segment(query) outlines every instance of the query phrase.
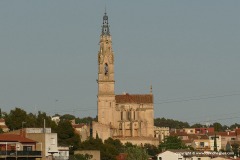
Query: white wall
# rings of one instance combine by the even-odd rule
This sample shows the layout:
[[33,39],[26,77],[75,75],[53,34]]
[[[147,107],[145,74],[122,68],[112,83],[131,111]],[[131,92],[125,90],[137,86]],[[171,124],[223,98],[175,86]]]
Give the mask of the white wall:
[[57,133],[46,133],[45,136],[45,150],[46,156],[51,155],[49,152],[58,152],[58,148],[57,137]]
[[181,154],[177,154],[173,152],[169,151],[165,151],[165,152],[158,154],[157,158],[159,158],[156,160],[179,160],[179,158],[182,158],[182,160],[183,160],[183,157]]

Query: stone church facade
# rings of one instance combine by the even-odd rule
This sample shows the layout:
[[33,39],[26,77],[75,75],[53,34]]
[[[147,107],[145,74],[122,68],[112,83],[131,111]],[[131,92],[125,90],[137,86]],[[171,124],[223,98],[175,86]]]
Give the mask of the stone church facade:
[[96,135],[103,140],[104,140],[110,137],[114,139],[119,139],[123,143],[130,142],[134,144],[140,145],[146,143],[157,145],[158,143],[158,139],[154,137],[154,106],[153,95],[151,90],[149,94],[127,94],[129,93],[118,95],[115,94],[114,61],[114,53],[112,47],[112,40],[109,28],[108,17],[105,12],[103,19],[102,32],[100,36],[100,48],[98,54],[98,80],[97,78],[98,88],[97,102],[98,108],[98,122],[93,122],[92,126],[93,130],[93,137],[96,137]]

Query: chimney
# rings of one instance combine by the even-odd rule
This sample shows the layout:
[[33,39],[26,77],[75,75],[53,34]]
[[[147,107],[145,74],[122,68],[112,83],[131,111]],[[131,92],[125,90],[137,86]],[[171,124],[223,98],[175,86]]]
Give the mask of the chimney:
[[22,128],[20,131],[20,136],[22,137],[26,137],[26,129]]

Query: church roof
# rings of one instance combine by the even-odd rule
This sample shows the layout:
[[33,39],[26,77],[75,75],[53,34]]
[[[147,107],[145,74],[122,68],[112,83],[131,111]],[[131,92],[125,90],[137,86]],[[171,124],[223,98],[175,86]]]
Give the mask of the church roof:
[[131,95],[127,93],[127,94],[120,95],[116,95],[115,97],[116,101],[116,103],[139,103],[137,104],[146,103],[153,103],[153,95],[151,94],[131,94]]

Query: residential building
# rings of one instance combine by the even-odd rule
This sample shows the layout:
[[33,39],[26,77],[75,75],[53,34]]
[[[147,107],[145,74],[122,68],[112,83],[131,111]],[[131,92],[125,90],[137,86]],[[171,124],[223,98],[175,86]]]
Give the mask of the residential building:
[[195,128],[183,128],[184,132],[186,132],[188,134],[195,134],[196,131]]
[[227,132],[221,132],[217,133],[221,136],[221,149],[226,150],[227,143],[230,143],[237,140],[237,135],[235,131],[229,131]]
[[36,146],[36,149],[42,151],[42,160],[48,160],[48,159],[57,155],[59,155],[58,144],[57,137],[57,133],[53,133],[51,132],[51,128],[23,128],[23,130],[17,130],[10,132],[4,134],[14,134],[21,135],[25,137],[33,140],[38,142],[39,145]]
[[204,152],[198,152],[187,150],[167,150],[167,151],[160,153],[157,155],[157,160],[211,160],[211,157],[209,155],[205,155]]
[[210,150],[214,151],[214,141],[216,140],[217,151],[220,151],[221,150],[222,142],[221,143],[222,140],[221,135],[217,133],[210,133],[209,132],[208,137],[210,141]]
[[212,127],[203,128],[205,127],[201,128],[195,128],[195,133],[198,134],[203,134],[214,133],[214,128]]
[[154,126],[154,137],[159,139],[159,142],[163,142],[165,138],[169,136],[170,134],[170,132],[169,127],[158,127]]
[[191,145],[195,150],[206,151],[210,151],[211,149],[210,143],[211,144],[209,139],[208,136],[204,135],[199,135],[198,135],[196,140],[195,138],[192,142],[192,145]]
[[85,123],[77,124],[76,125],[75,120],[71,120],[72,127],[73,127],[76,133],[80,135],[81,142],[82,141],[88,140],[87,139],[90,135],[90,125],[84,124]]
[[63,147],[59,146],[58,149],[58,153],[55,153],[54,156],[54,160],[68,160],[69,158],[69,147]]
[[42,151],[38,149],[38,142],[28,138],[21,136],[23,135],[9,134],[0,134],[0,159],[10,160],[14,158],[15,159],[23,160],[24,159],[34,160],[37,158],[42,158]]

